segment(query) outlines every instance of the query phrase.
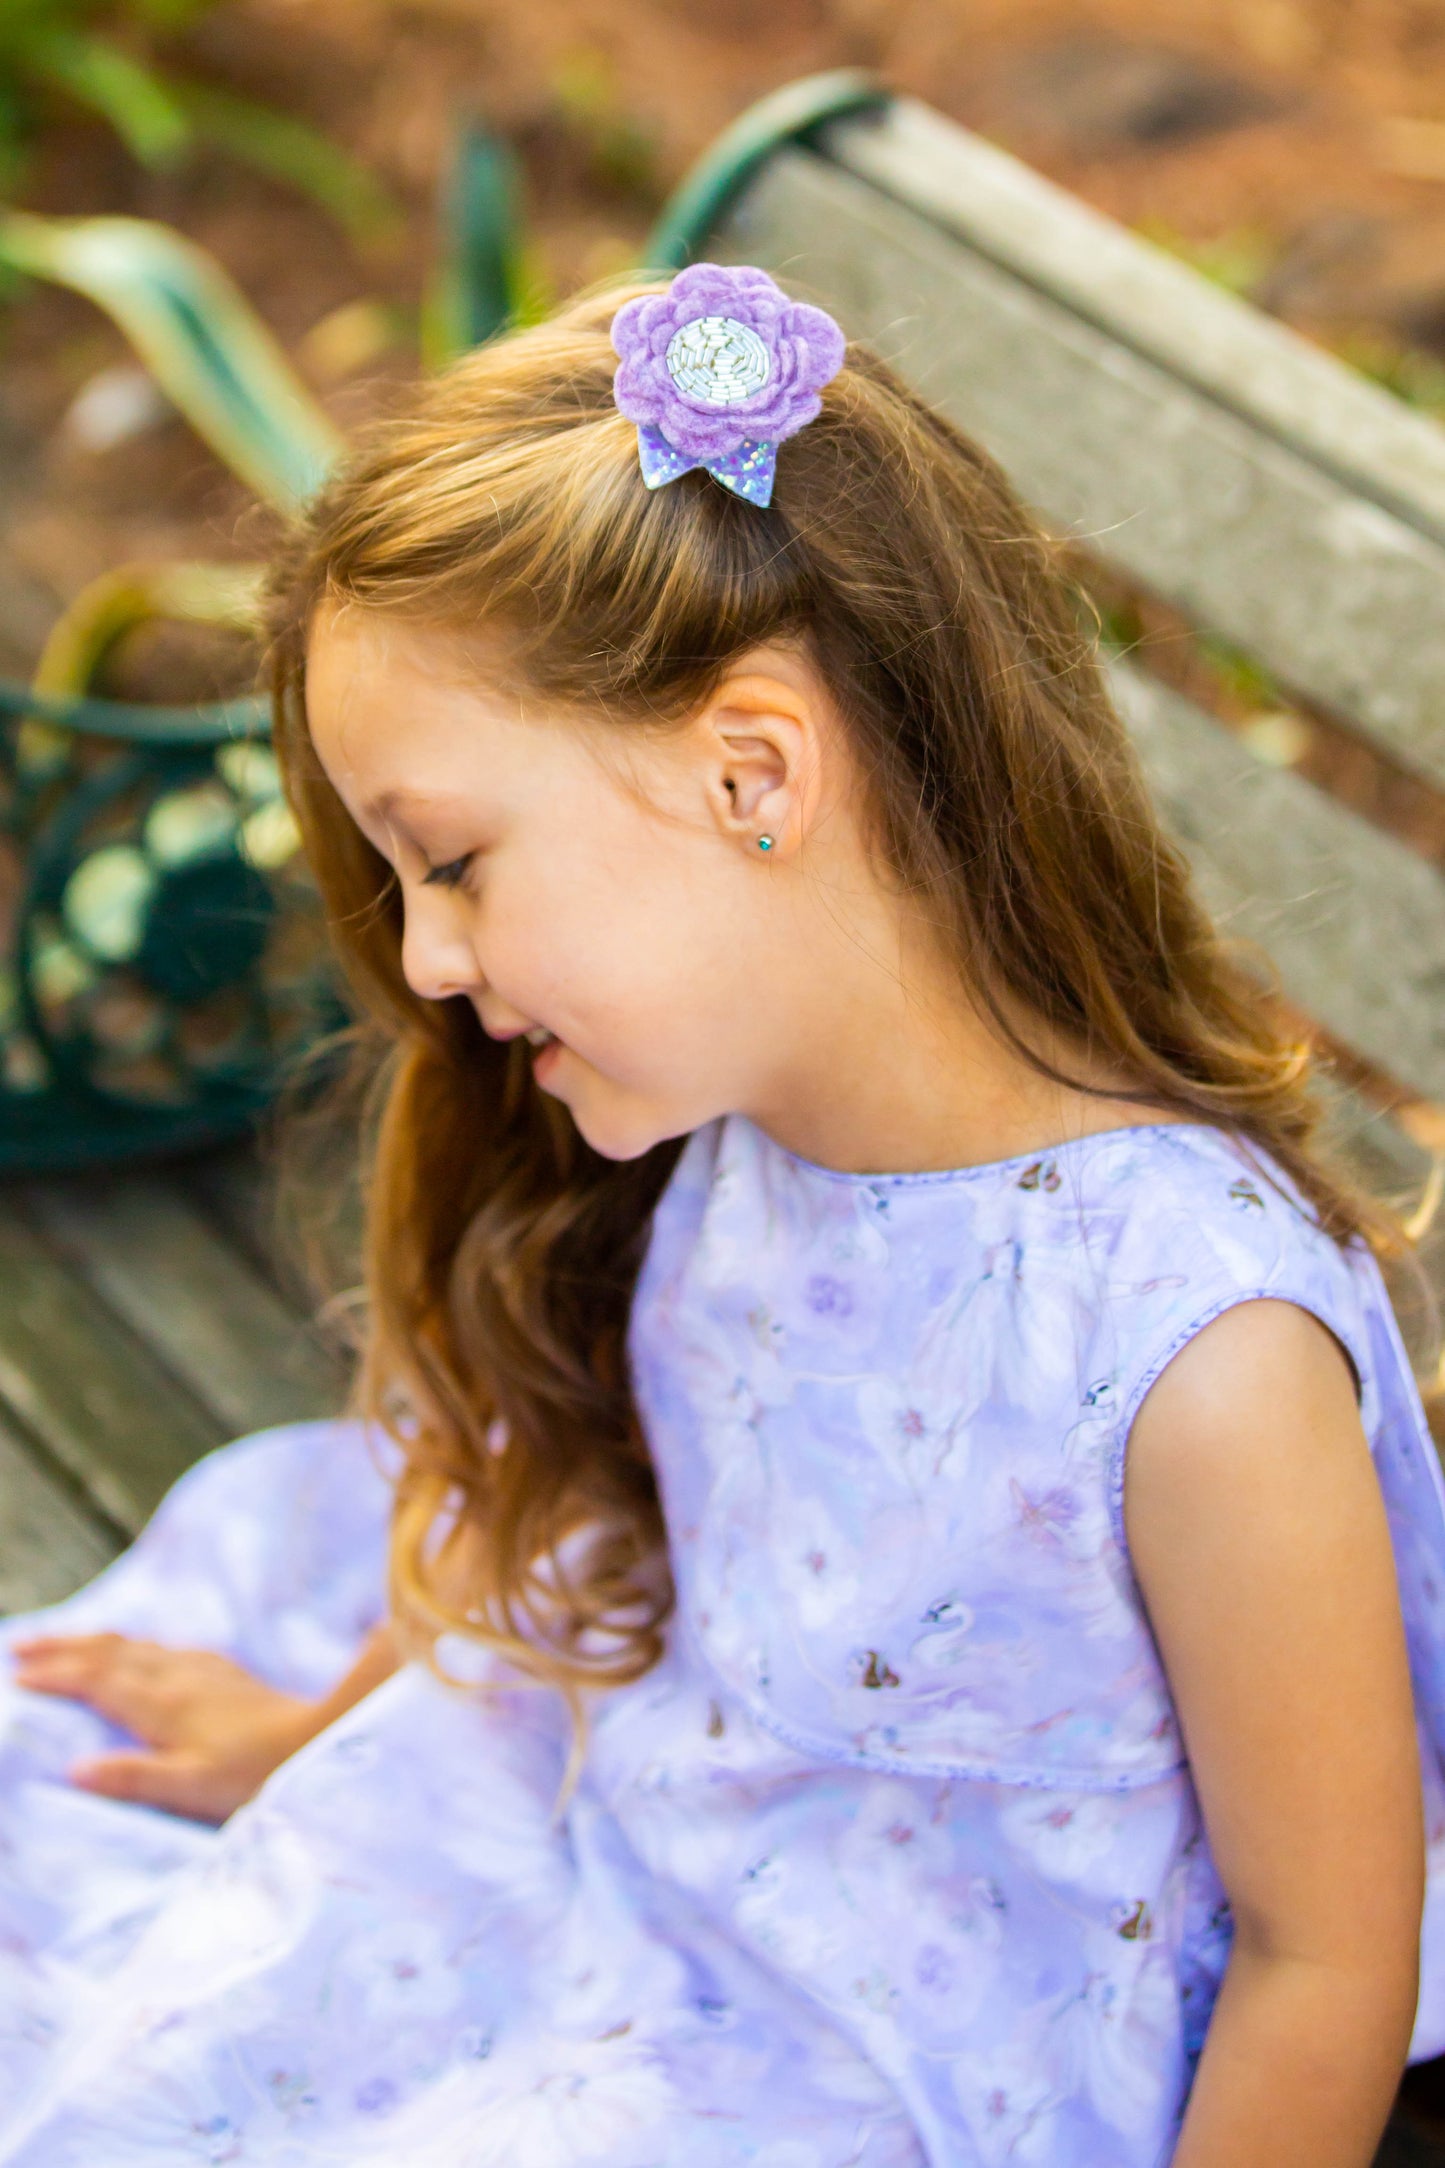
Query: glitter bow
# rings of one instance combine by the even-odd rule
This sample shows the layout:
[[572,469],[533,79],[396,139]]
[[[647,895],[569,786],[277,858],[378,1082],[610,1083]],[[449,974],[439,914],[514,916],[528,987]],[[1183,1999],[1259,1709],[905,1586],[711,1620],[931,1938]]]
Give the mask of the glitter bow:
[[792,301],[761,269],[697,263],[680,272],[665,294],[639,297],[622,305],[612,323],[612,341],[621,361],[613,385],[618,410],[637,425],[643,482],[652,490],[695,468],[703,468],[734,493],[763,508],[771,502],[778,444],[818,416],[821,391],[843,364],[845,340],[839,327],[823,309]]

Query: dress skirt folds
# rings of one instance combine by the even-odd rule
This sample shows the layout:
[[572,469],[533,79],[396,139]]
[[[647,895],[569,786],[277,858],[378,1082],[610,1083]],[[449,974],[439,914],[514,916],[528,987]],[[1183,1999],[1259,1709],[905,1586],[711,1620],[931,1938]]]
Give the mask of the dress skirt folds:
[[[1229,1951],[1231,1923],[1129,1561],[1121,1501],[1129,1428],[1148,1387],[1192,1334],[1238,1301],[1283,1299],[1318,1315],[1348,1353],[1391,1521],[1419,1705],[1431,1866],[1417,2054],[1445,2049],[1445,1511],[1439,1474],[1374,1263],[1325,1239],[1271,1167],[1201,1126],[1138,1127],[951,1175],[859,1177],[809,1166],[735,1118],[693,1138],[659,1207],[631,1329],[635,1386],[663,1492],[678,1604],[661,1664],[590,1706],[580,1780],[563,1796],[571,1733],[561,1702],[456,1639],[387,1682],[297,1755],[220,1831],[75,1790],[66,1771],[115,1736],[90,1711],[0,1685],[0,2168],[166,2168],[228,2162],[322,2168],[1164,2168]],[[320,1696],[345,1672],[383,1608],[390,1445],[340,1421],[282,1428],[223,1449],[183,1478],[134,1549],[44,1623],[220,1649],[288,1692]]]

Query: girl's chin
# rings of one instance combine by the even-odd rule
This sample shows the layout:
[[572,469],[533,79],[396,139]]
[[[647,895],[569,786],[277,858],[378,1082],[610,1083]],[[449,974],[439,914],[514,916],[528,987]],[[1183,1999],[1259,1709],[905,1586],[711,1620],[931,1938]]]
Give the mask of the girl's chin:
[[640,1158],[661,1143],[686,1134],[696,1124],[668,1118],[667,1110],[611,1083],[565,1047],[554,1044],[545,1048],[532,1069],[539,1086],[564,1103],[584,1141],[602,1157],[621,1162]]

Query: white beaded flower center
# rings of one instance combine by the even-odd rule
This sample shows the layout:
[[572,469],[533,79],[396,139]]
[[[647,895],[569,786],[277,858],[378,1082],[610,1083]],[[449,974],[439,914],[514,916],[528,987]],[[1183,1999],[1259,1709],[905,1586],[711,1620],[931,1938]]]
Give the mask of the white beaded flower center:
[[748,398],[766,383],[771,372],[769,353],[762,339],[748,326],[732,318],[717,315],[698,318],[680,327],[666,348],[665,367],[680,393],[707,405],[732,406]]

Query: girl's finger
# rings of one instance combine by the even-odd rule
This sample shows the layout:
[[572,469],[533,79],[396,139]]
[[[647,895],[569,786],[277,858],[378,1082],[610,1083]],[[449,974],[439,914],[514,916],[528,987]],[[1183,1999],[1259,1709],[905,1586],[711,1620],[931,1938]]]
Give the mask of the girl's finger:
[[95,1659],[64,1652],[22,1659],[16,1666],[15,1676],[18,1684],[31,1690],[56,1694],[83,1694],[100,1674],[100,1668]]
[[165,1716],[157,1694],[154,1667],[117,1636],[107,1647],[61,1649],[23,1661],[17,1666],[16,1681],[25,1690],[82,1702],[107,1719],[153,1743]]
[[123,1645],[104,1647],[60,1645],[56,1647],[22,1655],[17,1660],[17,1671],[23,1675],[34,1675],[56,1680],[66,1679],[79,1680],[95,1679],[114,1671],[124,1662]]
[[211,1798],[206,1771],[194,1758],[180,1752],[129,1752],[110,1753],[79,1765],[71,1771],[71,1783],[94,1794],[129,1803],[141,1804],[203,1820],[222,1820],[229,1808]]
[[71,1654],[79,1657],[96,1656],[124,1644],[126,1638],[114,1632],[91,1635],[39,1635],[14,1643],[14,1653],[19,1659],[46,1658],[57,1655]]

